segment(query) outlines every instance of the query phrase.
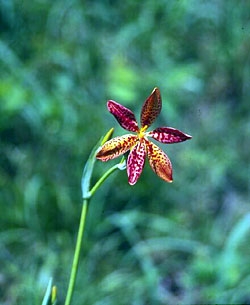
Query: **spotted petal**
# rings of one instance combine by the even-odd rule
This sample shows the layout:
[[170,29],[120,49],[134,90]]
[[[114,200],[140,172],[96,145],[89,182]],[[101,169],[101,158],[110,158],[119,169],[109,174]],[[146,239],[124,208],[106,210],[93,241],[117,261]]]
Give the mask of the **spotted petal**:
[[160,92],[158,88],[154,88],[154,89],[149,97],[147,98],[142,107],[141,116],[141,127],[147,126],[148,127],[152,124],[159,114],[161,110],[162,106],[162,104]]
[[167,182],[172,182],[172,167],[171,162],[167,155],[156,145],[150,141],[146,140],[147,151],[149,162],[150,165],[153,171],[161,178]]
[[137,122],[134,114],[131,110],[116,102],[111,100],[110,99],[107,103],[107,107],[110,112],[114,115],[120,125],[125,129],[133,132],[137,132],[139,130]]
[[128,158],[127,163],[127,167],[128,181],[130,185],[134,185],[137,181],[140,176],[144,166],[145,162],[146,155],[146,151],[144,142],[140,141],[131,151]]
[[185,141],[192,138],[193,137],[189,135],[182,132],[177,129],[169,127],[161,127],[147,133],[147,136],[149,136],[162,143],[166,143],[169,144],[181,142]]
[[128,134],[127,135],[119,136],[112,139],[108,141],[101,147],[96,156],[96,158],[101,160],[103,161],[107,161],[115,158],[127,152],[130,148],[134,146],[138,140],[138,138],[136,135]]

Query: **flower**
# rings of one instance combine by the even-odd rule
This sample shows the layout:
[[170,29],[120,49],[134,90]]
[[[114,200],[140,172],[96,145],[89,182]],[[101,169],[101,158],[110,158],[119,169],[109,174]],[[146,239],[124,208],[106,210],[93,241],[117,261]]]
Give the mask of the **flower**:
[[114,101],[110,100],[107,103],[108,110],[114,115],[121,127],[131,132],[135,132],[137,134],[128,134],[116,137],[108,141],[101,147],[96,156],[96,158],[102,161],[107,161],[115,158],[125,153],[129,150],[130,151],[127,161],[127,167],[128,181],[130,185],[134,185],[137,181],[141,174],[145,163],[146,155],[147,155],[151,168],[159,177],[168,182],[173,182],[171,162],[166,154],[156,145],[147,139],[150,137],[162,143],[169,144],[181,142],[192,138],[191,136],[171,127],[163,127],[157,128],[152,131],[147,131],[148,127],[153,123],[160,113],[162,106],[161,94],[158,88],[154,88],[150,95],[143,104],[140,118],[141,128],[139,128],[133,112],[129,109]]

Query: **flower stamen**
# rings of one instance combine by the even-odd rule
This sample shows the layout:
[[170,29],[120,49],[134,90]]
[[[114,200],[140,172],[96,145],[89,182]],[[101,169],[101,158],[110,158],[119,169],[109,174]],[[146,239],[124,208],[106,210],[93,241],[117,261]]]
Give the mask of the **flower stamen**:
[[138,133],[138,137],[139,139],[144,138],[145,134],[145,130],[146,131],[148,127],[146,124],[144,127],[140,128],[139,132]]

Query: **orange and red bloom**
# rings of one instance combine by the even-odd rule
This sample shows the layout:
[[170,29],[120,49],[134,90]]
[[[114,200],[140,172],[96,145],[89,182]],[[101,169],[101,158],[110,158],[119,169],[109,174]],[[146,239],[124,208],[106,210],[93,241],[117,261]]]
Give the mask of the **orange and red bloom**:
[[148,127],[153,123],[160,113],[162,106],[161,94],[158,88],[154,88],[150,96],[147,98],[142,107],[140,120],[141,128],[139,128],[133,112],[127,108],[114,101],[110,100],[107,103],[108,110],[114,115],[121,127],[131,132],[135,132],[137,134],[128,134],[116,137],[108,141],[101,147],[95,158],[105,161],[113,159],[125,153],[130,150],[130,151],[127,161],[127,167],[128,181],[130,185],[134,185],[137,181],[141,174],[145,163],[146,156],[148,157],[149,163],[152,169],[159,177],[168,182],[172,182],[172,167],[171,162],[166,154],[156,145],[147,139],[150,137],[162,143],[169,144],[182,142],[192,138],[191,136],[171,127],[163,127],[157,128],[152,131],[147,131]]

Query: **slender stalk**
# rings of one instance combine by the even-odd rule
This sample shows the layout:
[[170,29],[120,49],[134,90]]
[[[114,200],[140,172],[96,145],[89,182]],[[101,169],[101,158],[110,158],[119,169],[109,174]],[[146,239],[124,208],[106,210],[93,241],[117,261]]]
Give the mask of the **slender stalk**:
[[120,163],[117,164],[112,167],[106,172],[103,175],[96,183],[92,188],[89,193],[89,196],[92,197],[96,191],[100,186],[112,173],[118,169],[121,170],[125,168],[126,167],[124,158],[122,159]]
[[90,191],[88,191],[90,183],[90,180],[94,164],[95,159],[95,151],[93,150],[91,155],[84,169],[82,181],[82,186],[83,200],[81,216],[80,221],[77,238],[74,255],[71,271],[68,288],[65,303],[65,305],[70,305],[75,285],[77,273],[79,262],[81,248],[85,225],[88,205],[91,198],[96,191],[107,178],[117,169],[122,170],[126,168],[126,164],[124,158],[122,158],[121,162],[117,164],[111,168],[105,173],[103,175],[97,182]]
[[74,289],[77,273],[79,261],[80,253],[82,242],[84,231],[88,205],[89,200],[87,199],[83,199],[82,209],[80,221],[77,238],[74,256],[71,271],[69,283],[65,302],[65,305],[70,305]]

